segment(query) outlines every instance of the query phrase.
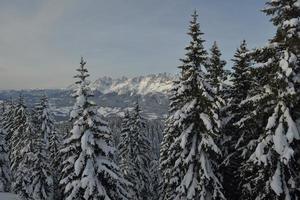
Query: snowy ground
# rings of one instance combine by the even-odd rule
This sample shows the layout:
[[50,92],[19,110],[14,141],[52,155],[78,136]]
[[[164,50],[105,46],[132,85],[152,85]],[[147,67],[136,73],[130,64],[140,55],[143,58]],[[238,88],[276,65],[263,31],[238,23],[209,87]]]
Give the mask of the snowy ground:
[[19,200],[19,199],[15,194],[5,193],[0,193],[0,200]]

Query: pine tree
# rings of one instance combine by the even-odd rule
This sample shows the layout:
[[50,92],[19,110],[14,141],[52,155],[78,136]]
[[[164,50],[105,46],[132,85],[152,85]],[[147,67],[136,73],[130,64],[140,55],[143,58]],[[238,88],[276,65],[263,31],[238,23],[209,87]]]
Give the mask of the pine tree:
[[10,187],[11,177],[9,165],[9,157],[8,159],[9,154],[8,141],[6,140],[7,134],[0,126],[0,192],[8,192],[10,191]]
[[49,159],[47,157],[47,153],[48,153],[46,145],[45,138],[43,133],[40,129],[36,129],[34,125],[30,128],[30,124],[28,129],[30,129],[32,129],[27,136],[25,143],[26,145],[24,149],[28,156],[27,161],[27,168],[30,170],[27,176],[29,182],[27,185],[27,191],[32,200],[48,200],[53,199],[53,180],[49,163]]
[[228,117],[224,128],[223,135],[223,151],[225,158],[223,162],[224,166],[224,182],[226,182],[225,189],[227,194],[226,194],[229,199],[239,199],[241,188],[237,190],[236,186],[241,184],[240,182],[245,179],[240,176],[239,172],[239,168],[242,161],[246,159],[245,153],[247,152],[247,145],[253,138],[257,138],[257,134],[252,134],[254,133],[250,131],[254,129],[248,126],[240,127],[236,124],[240,121],[239,120],[244,118],[251,109],[250,105],[246,104],[241,104],[241,102],[251,96],[251,87],[255,88],[258,86],[254,85],[253,76],[251,65],[251,59],[247,45],[245,40],[243,40],[239,48],[237,49],[233,59],[232,58],[233,64],[232,80],[232,87],[230,88],[230,92],[228,105],[225,111]]
[[57,187],[59,183],[60,171],[60,161],[61,163],[59,152],[61,145],[61,139],[55,126],[55,121],[51,112],[50,113],[50,108],[47,96],[45,95],[43,96],[42,96],[40,104],[36,107],[37,112],[38,116],[39,129],[43,138],[45,146],[45,152],[46,150],[48,154],[49,152],[50,160],[49,164],[52,172],[52,175],[54,183],[54,193],[58,194],[58,189]]
[[78,79],[76,82],[77,87],[74,92],[74,97],[76,100],[74,107],[71,113],[71,118],[73,122],[73,128],[70,133],[68,138],[64,142],[64,146],[61,151],[65,154],[67,159],[63,161],[62,178],[60,182],[63,188],[63,199],[71,200],[72,199],[82,199],[89,200],[94,199],[117,200],[126,199],[125,183],[118,167],[113,161],[113,157],[115,150],[112,145],[112,138],[107,123],[100,117],[95,108],[95,104],[88,99],[92,96],[91,90],[88,86],[87,77],[89,76],[87,68],[85,66],[86,62],[82,59],[78,70],[77,68],[78,74],[74,77]]
[[14,130],[15,127],[12,125],[14,125],[15,111],[16,110],[15,105],[12,99],[6,103],[6,108],[3,114],[1,123],[3,128],[7,133],[7,137],[6,140],[8,141],[9,149],[9,153],[10,151],[10,139]]
[[119,161],[120,168],[124,176],[124,177],[130,184],[127,190],[128,190],[132,199],[137,198],[137,192],[135,188],[135,182],[136,176],[134,159],[135,155],[134,149],[135,143],[135,139],[131,132],[132,120],[129,111],[126,111],[123,119],[122,120],[120,138],[120,142],[118,146],[118,148],[120,163]]
[[293,199],[298,199],[299,195],[299,162],[297,162],[300,154],[299,147],[300,134],[296,122],[299,118],[299,70],[300,24],[298,23],[300,14],[300,6],[297,0],[278,0],[276,1],[267,1],[267,7],[263,10],[266,14],[271,16],[271,20],[277,28],[276,34],[268,46],[256,50],[253,54],[258,66],[257,72],[262,89],[257,91],[256,95],[246,100],[255,105],[249,120],[255,118],[255,123],[260,135],[256,141],[252,142],[252,146],[255,145],[254,150],[246,163],[243,163],[242,169],[242,173],[247,179],[247,183],[244,184],[243,199],[255,199],[259,200],[270,199],[278,200]]
[[141,110],[139,104],[137,103],[134,109],[132,116],[132,122],[131,133],[133,136],[135,141],[132,141],[135,143],[133,149],[134,147],[134,156],[135,170],[136,176],[137,176],[135,181],[137,194],[137,199],[144,200],[150,199],[151,198],[150,179],[149,175],[150,171],[150,166],[149,166],[151,159],[149,153],[150,155],[151,149],[149,139],[147,138],[145,130],[146,126],[145,121],[141,115]]
[[208,62],[205,67],[206,67],[207,73],[207,81],[211,86],[214,92],[213,96],[215,100],[214,101],[215,111],[217,114],[221,123],[218,124],[219,126],[220,131],[223,132],[224,127],[227,122],[228,117],[225,111],[227,107],[227,97],[228,89],[225,83],[224,83],[227,78],[228,73],[224,68],[226,64],[226,61],[222,60],[221,57],[222,55],[220,50],[216,42],[214,42],[211,49],[210,50],[210,57],[208,58]]
[[133,199],[142,200],[152,199],[151,183],[150,174],[150,165],[151,159],[150,157],[151,149],[149,140],[146,135],[146,125],[144,120],[141,115],[141,110],[138,103],[137,103],[131,115],[127,113],[127,115],[123,122],[123,126],[121,136],[121,141],[119,146],[119,150],[120,154],[122,170],[125,175],[127,179],[133,186],[131,195]]
[[[176,158],[175,165],[170,169],[171,173],[169,180],[178,184],[172,186],[175,199],[185,199],[189,200],[196,199],[225,199],[222,191],[223,189],[217,169],[217,159],[222,153],[215,142],[219,134],[218,126],[219,122],[217,114],[214,109],[214,92],[206,79],[206,74],[202,71],[207,61],[207,54],[203,45],[204,40],[200,37],[204,34],[200,32],[199,25],[197,21],[197,12],[192,15],[193,18],[190,24],[190,30],[188,34],[192,37],[190,44],[186,49],[187,51],[186,56],[182,61],[181,72],[176,95],[176,110],[169,119],[174,120],[174,126],[180,131],[179,136],[173,139],[173,144],[169,144],[169,151],[171,155],[175,154]],[[180,171],[174,176],[176,169]]]
[[150,176],[151,186],[150,190],[152,195],[151,195],[150,199],[153,200],[158,200],[160,199],[160,195],[159,190],[160,192],[161,175],[159,169],[159,160],[154,158],[153,158],[150,164],[150,171],[149,169]]
[[[57,158],[53,158],[51,153],[49,143],[50,137],[55,131],[53,121],[49,112],[49,107],[47,98],[45,95],[41,98],[41,102],[35,107],[34,114],[34,124],[36,133],[33,138],[33,143],[35,147],[33,151],[34,158],[32,160],[32,165],[31,188],[30,192],[33,198],[38,199],[53,199],[54,192],[58,193],[58,191],[56,190],[58,182],[57,177],[57,172],[59,168],[52,168],[51,164],[56,161]],[[50,155],[50,159],[47,159],[47,155]],[[56,182],[53,181],[56,180]]]
[[226,72],[224,68],[226,64],[226,61],[222,60],[221,57],[221,52],[216,42],[216,40],[213,44],[212,48],[210,49],[211,53],[208,64],[206,66],[208,78],[208,81],[212,87],[216,90],[216,96],[218,97],[222,97],[223,83],[227,78],[226,76]]
[[[161,146],[160,153],[160,171],[162,178],[160,185],[160,200],[169,200],[174,199],[176,194],[174,192],[176,189],[177,185],[179,185],[180,169],[179,167],[172,169],[176,161],[180,156],[180,152],[173,150],[180,147],[174,142],[175,138],[179,137],[180,132],[178,128],[175,124],[174,114],[177,110],[177,107],[179,107],[180,103],[178,100],[178,94],[177,90],[179,86],[179,81],[175,80],[172,87],[170,92],[171,94],[170,98],[169,111],[169,116],[165,122],[165,127],[163,139]],[[169,150],[173,149],[172,151]]]
[[11,144],[10,161],[11,167],[10,167],[12,174],[12,189],[15,193],[20,195],[23,198],[27,199],[31,196],[28,192],[29,176],[30,171],[29,167],[29,160],[32,150],[30,145],[31,139],[30,135],[33,135],[33,128],[29,120],[29,114],[25,105],[24,100],[22,96],[20,96],[19,100],[16,106],[16,109],[14,117],[14,122],[12,126],[14,131],[11,137]]
[[37,129],[40,131],[44,141],[46,150],[49,151],[49,144],[50,136],[54,130],[54,122],[51,115],[50,115],[48,99],[46,95],[43,95],[41,98],[39,103],[35,106],[35,110],[34,110],[37,123]]

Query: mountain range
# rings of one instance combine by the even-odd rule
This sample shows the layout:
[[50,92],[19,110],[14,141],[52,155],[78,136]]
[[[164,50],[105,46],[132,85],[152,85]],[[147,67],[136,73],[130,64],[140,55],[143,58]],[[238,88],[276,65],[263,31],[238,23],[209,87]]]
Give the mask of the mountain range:
[[[173,82],[176,78],[176,76],[165,73],[154,74],[129,78],[129,77],[114,78],[105,76],[97,79],[97,80],[90,82],[90,86],[95,95],[93,99],[99,106],[99,112],[105,116],[114,116],[112,115],[122,116],[126,109],[132,109],[135,103],[138,101],[143,111],[144,116],[149,119],[161,119],[166,117],[168,106],[168,92],[170,91]],[[31,90],[6,90],[0,91],[0,100],[5,101],[11,98],[16,99],[22,93],[28,105],[33,106],[37,103],[42,95],[46,93],[49,99],[53,112],[58,120],[66,120],[72,107],[74,100],[71,96],[72,92],[76,85],[73,84],[63,89],[47,89],[43,90],[39,89]]]

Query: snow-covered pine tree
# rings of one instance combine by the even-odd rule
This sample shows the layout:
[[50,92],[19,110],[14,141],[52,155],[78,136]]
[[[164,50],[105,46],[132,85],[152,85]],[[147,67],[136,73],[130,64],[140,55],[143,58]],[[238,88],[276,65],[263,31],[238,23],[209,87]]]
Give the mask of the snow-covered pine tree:
[[[243,164],[243,169],[242,173],[247,176],[247,182],[244,187],[242,199],[250,199],[265,200],[269,199],[280,200],[298,200],[300,195],[299,171],[300,165],[298,161],[300,156],[299,145],[300,136],[299,131],[299,127],[296,123],[299,119],[299,93],[300,61],[299,57],[300,47],[300,25],[299,21],[300,13],[300,5],[298,0],[271,0],[267,2],[267,7],[263,10],[266,14],[271,16],[271,20],[277,28],[276,36],[271,40],[269,45],[255,51],[254,56],[257,63],[260,79],[263,90],[259,90],[255,96],[246,100],[255,103],[255,108],[252,112],[252,120],[255,116],[256,125],[259,129],[260,136],[255,144],[254,150],[248,161]],[[258,116],[262,116],[263,120],[259,120]]]
[[130,123],[131,125],[130,131],[133,137],[133,147],[134,159],[133,161],[135,165],[135,173],[136,177],[134,182],[136,192],[137,200],[147,200],[151,199],[152,195],[151,186],[150,174],[151,150],[150,143],[149,139],[146,134],[146,125],[145,120],[142,116],[140,107],[137,101],[132,113],[131,118],[132,122]]
[[186,56],[182,61],[180,79],[177,90],[176,99],[176,103],[178,107],[173,116],[175,128],[177,126],[180,133],[178,137],[174,138],[174,144],[170,145],[169,150],[170,154],[180,154],[176,158],[175,165],[169,170],[173,171],[179,168],[180,172],[175,176],[171,173],[169,180],[176,180],[177,185],[174,187],[172,192],[176,195],[174,199],[183,199],[187,200],[198,199],[225,199],[223,192],[223,187],[217,169],[217,158],[221,155],[221,151],[215,142],[219,135],[218,124],[220,123],[213,103],[215,99],[213,98],[214,91],[206,79],[206,74],[202,71],[207,59],[207,54],[203,45],[204,40],[201,37],[203,33],[200,30],[197,20],[197,13],[192,14],[192,19],[188,33],[192,39],[189,46],[185,48],[187,51]]
[[160,200],[170,200],[174,199],[176,194],[174,192],[179,184],[181,175],[180,167],[173,168],[177,159],[180,157],[180,151],[176,150],[181,147],[176,143],[174,143],[175,139],[179,136],[180,132],[178,128],[175,124],[174,113],[182,106],[178,100],[179,99],[177,95],[178,94],[177,90],[179,86],[179,81],[175,80],[172,87],[170,91],[169,116],[165,122],[165,126],[163,139],[161,144],[160,153],[160,171],[162,178],[160,185]]
[[71,118],[73,122],[73,128],[70,133],[68,138],[64,142],[64,146],[61,151],[65,154],[66,159],[63,162],[62,178],[60,182],[63,188],[63,199],[70,200],[82,199],[87,200],[96,200],[100,199],[111,200],[120,200],[127,199],[127,194],[125,190],[125,182],[118,167],[113,161],[113,157],[115,150],[112,144],[110,131],[108,128],[107,122],[102,119],[97,112],[95,103],[94,103],[88,99],[93,95],[91,90],[88,86],[87,76],[89,77],[88,71],[85,66],[86,62],[81,58],[80,67],[77,69],[78,73],[75,77],[77,79],[76,83],[77,87],[74,92],[75,104],[71,113]]
[[37,113],[38,115],[39,131],[41,131],[41,134],[43,138],[45,145],[45,149],[49,154],[50,158],[50,162],[49,162],[52,173],[53,171],[54,186],[59,184],[57,183],[60,171],[57,169],[60,169],[60,159],[59,152],[61,145],[61,137],[58,132],[55,126],[55,121],[53,116],[50,110],[50,106],[46,95],[43,95],[41,99],[40,103],[36,108]]
[[227,79],[226,74],[226,72],[224,68],[226,64],[226,61],[222,60],[221,57],[221,52],[218,46],[216,41],[215,41],[212,46],[210,50],[210,57],[208,62],[206,66],[208,81],[212,87],[216,90],[216,96],[218,97],[222,97],[223,84],[226,79]]
[[[55,166],[57,168],[52,168],[51,164],[57,162],[58,157],[51,157],[53,156],[50,150],[50,138],[52,134],[56,134],[53,120],[50,113],[49,108],[47,97],[43,95],[39,104],[35,106],[34,115],[34,124],[36,133],[32,139],[35,146],[33,153],[34,157],[32,160],[32,173],[30,185],[32,188],[30,192],[32,196],[36,199],[53,199],[54,191],[57,197],[59,193],[57,188],[58,182],[58,175],[59,167]],[[46,155],[50,155],[49,159]],[[56,182],[53,181],[56,180]]]
[[28,192],[29,176],[30,169],[29,168],[29,163],[28,159],[31,157],[29,155],[32,151],[32,149],[28,149],[29,145],[30,145],[28,141],[32,140],[31,136],[33,135],[33,128],[29,120],[29,114],[23,98],[20,94],[20,96],[15,109],[14,122],[12,126],[14,131],[11,137],[11,143],[10,162],[11,166],[10,167],[12,175],[12,191],[20,195],[23,199],[28,199],[30,196]]
[[151,186],[150,190],[152,194],[150,198],[150,200],[158,200],[160,199],[160,195],[159,190],[160,192],[161,175],[159,169],[159,160],[156,158],[152,158],[152,161],[150,163],[150,176]]
[[251,66],[251,59],[247,45],[245,40],[243,40],[239,48],[237,49],[233,59],[232,58],[233,64],[232,80],[232,87],[230,88],[230,92],[228,105],[225,111],[228,118],[224,128],[223,135],[223,152],[225,157],[223,170],[224,182],[227,182],[224,186],[228,199],[239,199],[241,189],[236,189],[236,185],[241,185],[240,183],[241,179],[238,170],[242,161],[246,159],[245,153],[247,150],[247,146],[253,137],[257,139],[257,134],[253,134],[252,130],[254,130],[249,126],[239,127],[236,123],[245,116],[251,110],[248,104],[241,104],[246,98],[251,96],[251,85],[255,88],[250,66]]
[[0,126],[0,192],[9,192],[10,190],[11,175],[10,170],[9,161],[9,157],[8,159],[9,154],[8,141],[6,140],[7,136],[7,134],[4,129],[3,130]]
[[[10,146],[10,137],[11,139],[12,134],[14,131],[14,126],[15,110],[15,105],[12,99],[8,101],[7,100],[5,112],[3,114],[1,122],[3,129],[6,131],[7,135],[7,136],[6,140],[8,141],[8,145]],[[10,147],[9,148],[9,153],[10,151]]]
[[150,171],[151,153],[151,149],[149,140],[146,134],[146,125],[144,120],[141,115],[141,110],[137,102],[131,114],[126,114],[122,124],[123,125],[121,135],[119,148],[121,164],[121,168],[126,178],[132,185],[130,189],[131,195],[133,199],[140,200],[149,200],[152,198],[151,183]]
[[27,187],[27,191],[30,199],[35,200],[53,200],[53,180],[50,166],[49,162],[49,158],[47,158],[48,153],[45,140],[44,133],[41,129],[37,129],[35,124],[34,126],[29,120],[28,132],[27,137],[25,141],[25,146],[23,151],[26,152],[25,160],[25,164],[29,171],[27,175],[28,182]]
[[135,187],[135,182],[136,176],[134,159],[135,155],[134,149],[135,143],[135,139],[131,131],[132,121],[129,111],[127,110],[122,120],[120,138],[120,142],[118,146],[119,160],[119,165],[124,177],[130,184],[127,189],[130,194],[131,198],[133,199],[137,198],[137,194],[136,193],[138,192]]
[[37,129],[40,131],[43,138],[46,150],[47,152],[49,149],[49,141],[50,135],[51,135],[54,128],[54,122],[50,114],[49,107],[48,99],[46,95],[44,94],[41,98],[39,103],[35,106],[34,114],[37,122]]

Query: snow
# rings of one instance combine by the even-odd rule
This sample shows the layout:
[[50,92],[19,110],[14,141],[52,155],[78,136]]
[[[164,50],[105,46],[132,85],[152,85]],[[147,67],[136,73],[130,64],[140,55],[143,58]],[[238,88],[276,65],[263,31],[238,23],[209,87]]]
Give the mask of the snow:
[[14,194],[8,193],[0,193],[0,200],[20,200],[22,199],[18,198],[18,196]]
[[208,115],[204,113],[201,113],[200,116],[201,119],[205,125],[206,129],[209,131],[211,131],[212,127],[211,120],[210,120]]
[[270,184],[271,187],[274,192],[275,192],[279,197],[282,192],[283,192],[282,187],[281,172],[280,168],[280,164],[278,161],[277,166],[277,168],[274,175],[273,174],[272,180]]
[[287,108],[284,113],[285,120],[287,121],[288,126],[288,130],[286,134],[286,136],[288,140],[289,143],[292,143],[294,139],[298,140],[300,139],[300,135],[297,127],[295,123],[290,115],[289,109]]
[[284,27],[291,26],[292,27],[297,26],[300,22],[300,20],[297,18],[292,18],[292,19],[284,21],[283,26]]
[[289,57],[288,53],[286,50],[284,53],[284,58],[280,60],[279,65],[285,73],[288,78],[292,73],[293,72],[292,68],[289,67],[289,61],[288,63]]
[[[170,91],[173,86],[173,81],[175,80],[175,76],[164,73],[159,74],[153,74],[145,76],[139,76],[131,78],[125,77],[120,78],[102,77],[91,83],[89,85],[92,90],[96,90],[102,93],[106,94],[115,92],[120,95],[128,93],[134,93],[144,95],[152,93],[166,93]],[[67,89],[74,89],[74,85],[67,87]]]

